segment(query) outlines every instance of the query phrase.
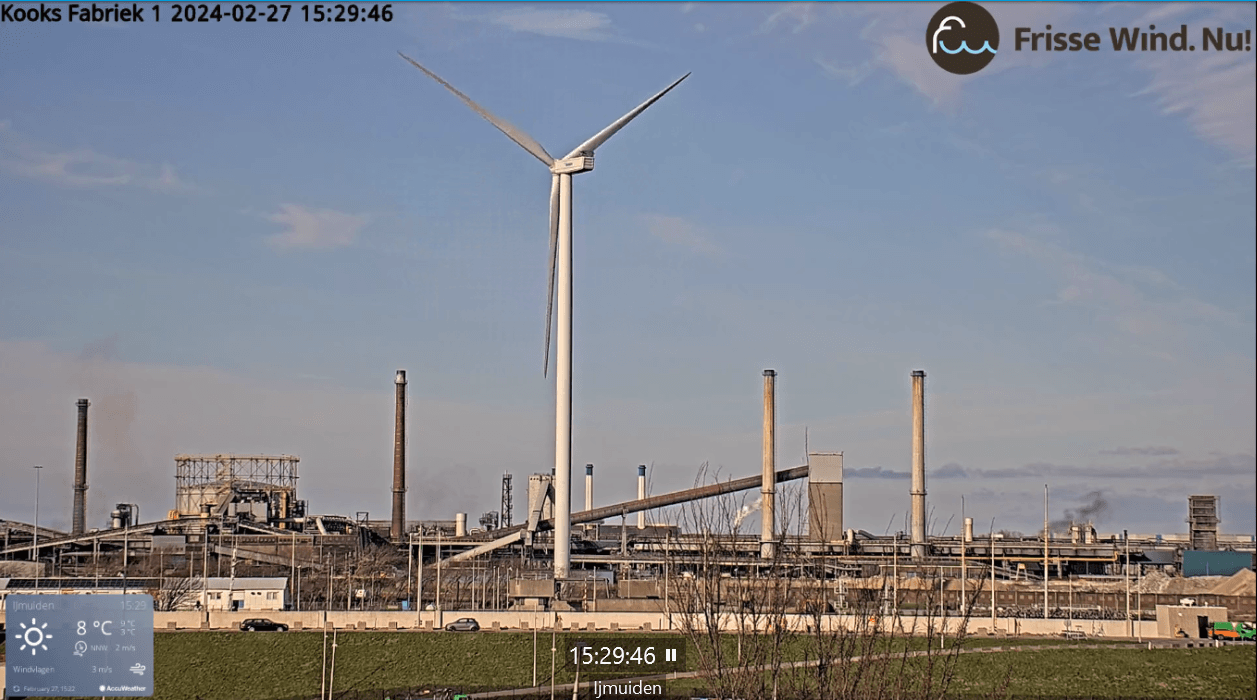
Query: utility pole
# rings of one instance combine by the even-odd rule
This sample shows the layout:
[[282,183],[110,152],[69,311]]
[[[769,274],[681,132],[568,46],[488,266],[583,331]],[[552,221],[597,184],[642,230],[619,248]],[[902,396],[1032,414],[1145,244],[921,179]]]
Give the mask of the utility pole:
[[435,614],[437,618],[436,623],[436,628],[443,629],[443,612],[440,598],[441,594],[442,574],[442,548],[441,543],[443,531],[438,529],[438,536],[436,554],[436,560],[437,572],[436,581],[435,604],[436,609]]
[[35,562],[35,592],[39,591],[40,567],[38,540],[38,532],[40,489],[40,475],[42,471],[42,465],[33,465],[36,475],[36,487],[35,510],[33,540],[33,558]]
[[896,620],[898,616],[898,531],[894,536],[893,569],[893,614]]
[[1044,532],[1043,536],[1044,546],[1044,567],[1043,571],[1044,583],[1044,608],[1043,617],[1047,621],[1049,604],[1048,591],[1049,563],[1049,543],[1050,533],[1049,526],[1048,493],[1048,485],[1045,483],[1044,498]]
[[327,690],[329,700],[332,696],[334,685],[335,659],[337,646],[336,635],[337,630],[333,629],[333,636],[331,660],[331,665]]
[[996,587],[995,564],[995,543],[993,526],[994,524],[994,519],[992,517],[990,533],[990,546],[989,544],[990,556],[991,588],[991,616],[992,634],[996,629]]
[[962,498],[962,516],[961,551],[962,576],[961,577],[961,603],[960,608],[962,619],[967,620],[966,612],[967,606],[966,586],[967,582],[966,556],[967,552],[967,530],[965,514],[965,503],[963,495]]
[[321,687],[320,700],[325,700],[326,696],[327,676],[327,641],[326,626],[324,626],[323,635],[322,653],[323,653],[321,677]]
[[1129,574],[1130,552],[1130,545],[1128,531],[1123,529],[1123,537],[1125,544],[1125,559],[1123,567],[1125,584],[1126,614],[1128,632],[1128,636],[1134,636],[1133,633],[1130,611],[1130,581]]

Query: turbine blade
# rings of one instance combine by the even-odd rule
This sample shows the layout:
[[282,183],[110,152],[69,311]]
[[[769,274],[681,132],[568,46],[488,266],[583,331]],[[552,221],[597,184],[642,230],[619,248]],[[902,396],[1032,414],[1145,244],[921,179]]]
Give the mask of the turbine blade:
[[572,158],[584,152],[592,152],[608,140],[623,127],[687,78],[691,74],[688,73],[622,117],[611,124],[577,147],[564,158]]
[[399,51],[399,55],[415,67],[453,93],[477,113],[492,124],[512,140],[541,161],[549,168],[555,161],[536,140],[520,129],[492,114],[472,100],[466,95],[438,76],[409,57]]
[[548,362],[551,344],[551,335],[557,253],[560,186],[560,175],[552,175],[552,186],[550,200],[550,244],[548,282],[548,293],[546,313],[545,341],[545,362],[543,370],[543,376],[548,376]]

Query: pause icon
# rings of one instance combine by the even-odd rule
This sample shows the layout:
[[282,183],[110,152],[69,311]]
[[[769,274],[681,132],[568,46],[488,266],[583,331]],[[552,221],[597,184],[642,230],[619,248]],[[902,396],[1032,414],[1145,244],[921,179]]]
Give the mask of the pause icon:
[[666,649],[665,652],[665,661],[670,662],[675,662],[677,659],[677,649]]

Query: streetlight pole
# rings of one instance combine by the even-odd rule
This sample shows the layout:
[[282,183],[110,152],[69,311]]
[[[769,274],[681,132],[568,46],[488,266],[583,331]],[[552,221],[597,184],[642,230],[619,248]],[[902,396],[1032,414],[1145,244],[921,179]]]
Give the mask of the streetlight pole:
[[965,501],[962,495],[962,514],[961,551],[961,596],[960,607],[962,619],[967,626],[967,598],[966,594],[967,582],[966,553],[967,555],[967,533],[965,511]]
[[996,610],[996,599],[995,542],[993,526],[995,518],[992,518],[990,532],[990,542],[989,546],[991,581],[991,603],[990,610],[991,614],[992,634],[996,632],[997,615]]
[[1044,620],[1048,620],[1049,596],[1049,589],[1048,585],[1049,575],[1049,548],[1050,532],[1048,502],[1048,485],[1045,483],[1044,496],[1044,528],[1043,532],[1044,552],[1044,567],[1043,571],[1044,589],[1044,607],[1043,614]]
[[1125,586],[1125,593],[1126,615],[1128,636],[1133,636],[1133,627],[1130,608],[1130,581],[1129,574],[1130,552],[1130,545],[1128,531],[1123,529],[1123,536],[1125,547],[1125,559],[1123,567]]
[[38,539],[40,476],[42,469],[42,465],[33,465],[36,475],[36,489],[35,510],[33,540],[33,556],[35,563],[35,590],[38,591],[39,587],[40,569]]

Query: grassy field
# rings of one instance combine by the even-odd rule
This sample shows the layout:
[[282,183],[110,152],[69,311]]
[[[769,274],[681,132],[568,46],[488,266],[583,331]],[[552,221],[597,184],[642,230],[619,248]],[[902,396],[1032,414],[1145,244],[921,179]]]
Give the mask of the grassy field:
[[[1148,650],[1144,648],[1096,648],[1083,642],[1074,648],[961,656],[954,692],[958,695],[985,694],[1000,683],[1011,666],[1012,694],[1039,697],[1253,698],[1256,659],[1253,646],[1197,650]],[[468,634],[428,634],[376,632],[352,632],[338,635],[335,686],[338,698],[384,698],[389,691],[417,692],[424,688],[525,687],[532,683],[533,637],[526,633]],[[323,637],[320,632],[248,634],[228,632],[158,633],[155,638],[156,700],[281,700],[319,697]],[[999,640],[971,639],[967,647],[1059,645],[1061,640]],[[538,635],[538,679],[545,684],[550,676],[550,636]],[[671,682],[669,689],[699,689],[701,682]],[[559,659],[558,683],[571,682]],[[657,633],[651,637],[665,642],[668,636]]]
[[958,659],[957,680],[950,689],[958,693],[984,693],[1001,681],[1011,665],[1010,693],[1022,696],[1120,698],[1254,698],[1257,694],[1257,648],[1250,645],[1210,649],[1095,649],[1026,651],[1003,654],[968,654]]

